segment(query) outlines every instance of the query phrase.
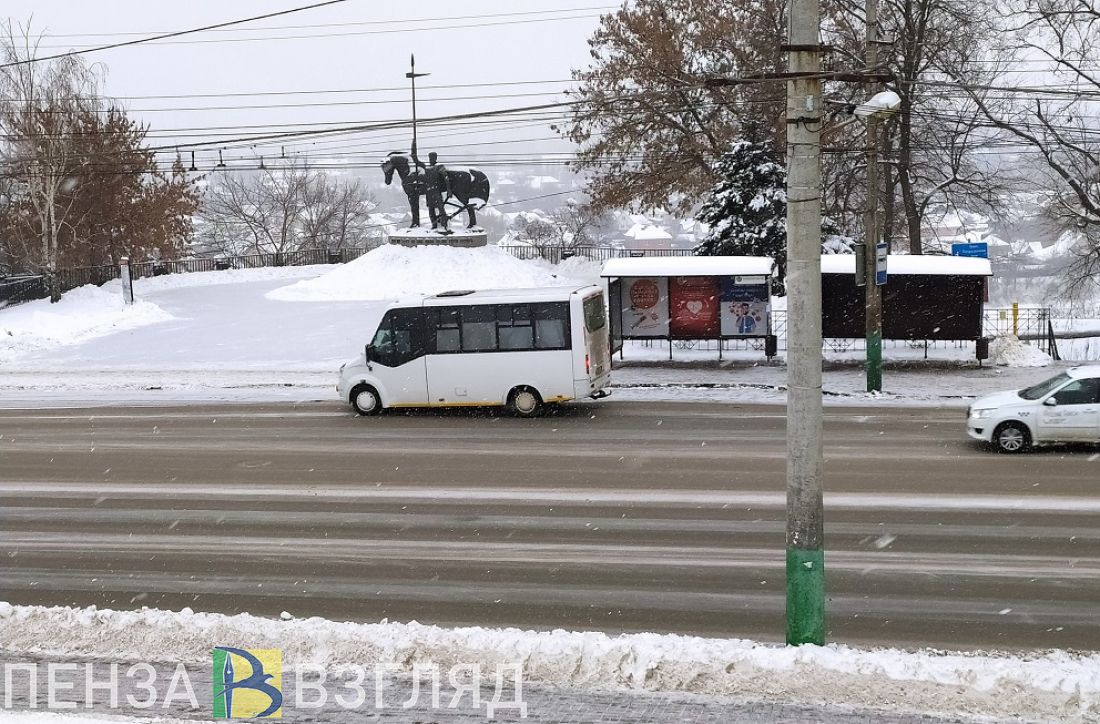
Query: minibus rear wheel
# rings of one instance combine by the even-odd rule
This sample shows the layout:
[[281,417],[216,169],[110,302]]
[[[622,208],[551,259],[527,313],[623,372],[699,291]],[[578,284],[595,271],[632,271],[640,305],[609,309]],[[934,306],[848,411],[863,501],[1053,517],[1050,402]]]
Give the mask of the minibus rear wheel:
[[534,388],[524,386],[515,388],[510,392],[508,400],[508,408],[515,415],[528,418],[538,416],[542,413],[544,406],[541,396]]
[[359,415],[365,416],[378,415],[382,410],[382,405],[380,397],[377,391],[370,385],[363,384],[354,387],[350,395],[350,401],[353,407]]

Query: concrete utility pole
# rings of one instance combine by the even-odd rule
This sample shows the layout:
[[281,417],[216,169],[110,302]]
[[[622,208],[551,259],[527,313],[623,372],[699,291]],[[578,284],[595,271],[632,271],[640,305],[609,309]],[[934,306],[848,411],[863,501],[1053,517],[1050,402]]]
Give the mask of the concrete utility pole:
[[[878,283],[877,248],[881,238],[879,227],[879,161],[878,154],[879,132],[879,113],[873,112],[867,117],[866,132],[866,174],[867,198],[864,216],[864,246],[866,277],[865,289],[866,387],[867,392],[882,391],[882,290]],[[865,53],[866,71],[872,76],[877,73],[878,51],[877,0],[866,0],[866,46]],[[873,79],[868,82],[869,98],[879,89],[879,82]]]
[[792,77],[787,84],[786,126],[788,174],[787,185],[788,390],[786,576],[786,642],[791,645],[825,643],[825,594],[822,477],[822,383],[821,220],[822,175],[820,157],[820,134],[822,123],[820,20],[819,0],[792,0],[789,11],[788,44],[789,72],[813,77]]

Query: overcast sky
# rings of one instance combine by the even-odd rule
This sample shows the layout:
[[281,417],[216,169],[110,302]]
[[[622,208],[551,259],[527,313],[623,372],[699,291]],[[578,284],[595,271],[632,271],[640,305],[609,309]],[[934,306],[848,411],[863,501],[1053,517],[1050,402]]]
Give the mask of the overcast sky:
[[[601,14],[613,8],[609,0],[548,0],[517,2],[490,0],[391,2],[351,1],[228,29],[84,55],[106,66],[105,92],[151,126],[150,144],[163,145],[232,137],[273,130],[296,130],[289,124],[358,123],[409,117],[406,73],[411,52],[416,54],[418,71],[432,73],[418,93],[420,118],[538,104],[558,100],[572,69],[588,63],[587,42]],[[4,0],[4,12],[14,24],[30,22],[34,34],[43,34],[40,56],[248,17],[309,4],[309,0],[152,2],[148,0]],[[421,128],[421,149],[469,157],[493,154],[521,156],[543,148],[553,132],[544,124],[506,130],[502,123],[477,132]],[[390,148],[408,148],[407,131],[384,131],[310,145],[286,143],[288,150],[381,156]],[[383,92],[232,96],[227,94],[349,90],[400,88]],[[501,84],[477,88],[430,88],[475,83]],[[210,164],[217,152],[201,152],[199,164]],[[469,146],[482,140],[499,142],[490,146]],[[544,84],[505,85],[531,81],[558,81]],[[484,96],[540,93],[499,98]],[[523,138],[529,143],[498,143]],[[432,100],[468,96],[466,100]],[[226,151],[238,156],[248,150]],[[271,147],[255,152],[274,153]]]

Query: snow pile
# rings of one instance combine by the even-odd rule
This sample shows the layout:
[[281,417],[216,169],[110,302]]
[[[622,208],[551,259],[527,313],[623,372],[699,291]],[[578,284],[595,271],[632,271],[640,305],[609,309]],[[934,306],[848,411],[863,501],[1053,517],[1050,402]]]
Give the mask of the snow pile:
[[602,284],[601,273],[603,266],[602,262],[590,260],[582,256],[575,256],[563,260],[556,265],[542,259],[536,259],[529,262],[538,265],[551,274],[555,274],[560,278],[567,278],[571,281],[596,284]]
[[89,285],[67,292],[57,304],[51,304],[49,300],[37,300],[0,311],[0,361],[8,360],[25,353],[60,346],[80,343],[89,339],[172,319],[172,316],[151,302],[136,300],[132,306],[124,305],[119,281],[100,287]]
[[1010,334],[993,339],[990,345],[991,362],[995,365],[1013,367],[1023,367],[1027,368],[1044,367],[1052,364],[1053,360],[1049,355],[1036,347],[1021,342],[1016,336]]
[[287,665],[318,664],[328,668],[392,663],[409,672],[415,664],[434,664],[445,669],[458,664],[479,664],[484,668],[521,663],[525,681],[568,687],[682,692],[932,713],[977,714],[996,717],[1067,721],[1096,719],[1100,714],[1100,656],[1055,651],[1020,655],[854,648],[842,645],[791,648],[735,639],[715,639],[663,634],[609,635],[597,632],[533,631],[473,627],[450,629],[413,623],[344,624],[316,618],[276,620],[246,615],[197,614],[186,608],[178,613],[146,609],[132,612],[0,604],[0,639],[12,653],[93,656],[103,660],[143,660],[207,664],[211,647],[244,641],[254,648],[282,648]]
[[265,296],[279,301],[357,301],[399,298],[406,295],[433,294],[449,290],[540,287],[568,284],[574,281],[552,273],[544,267],[519,259],[496,247],[461,248],[446,246],[427,246],[407,247],[388,245],[371,251],[357,259],[315,279],[307,280],[271,291]]

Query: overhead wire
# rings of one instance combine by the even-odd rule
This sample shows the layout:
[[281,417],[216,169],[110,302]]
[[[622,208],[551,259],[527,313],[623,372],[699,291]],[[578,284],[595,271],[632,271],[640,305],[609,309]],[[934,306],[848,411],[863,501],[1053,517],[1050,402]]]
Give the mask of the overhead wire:
[[36,57],[0,64],[0,69],[57,59],[75,55],[79,55],[159,41],[170,38],[208,31],[260,20],[267,19],[343,3],[348,0],[322,0],[324,1],[275,12],[184,30],[164,33],[121,42],[72,50],[62,53],[40,57]]

